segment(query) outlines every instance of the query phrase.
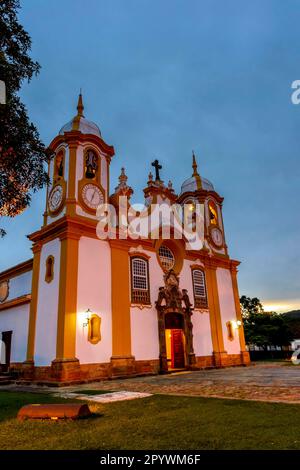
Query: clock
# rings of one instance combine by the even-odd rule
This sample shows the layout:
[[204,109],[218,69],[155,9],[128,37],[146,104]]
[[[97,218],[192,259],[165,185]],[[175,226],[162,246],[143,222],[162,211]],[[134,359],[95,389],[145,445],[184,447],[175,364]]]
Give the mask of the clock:
[[213,227],[212,229],[211,227],[210,233],[211,239],[214,245],[219,248],[223,245],[223,235],[221,231],[218,227]]
[[55,212],[59,210],[63,201],[63,197],[64,193],[63,188],[60,184],[56,184],[51,190],[49,196],[48,203],[49,209],[51,212]]
[[93,184],[89,183],[90,184],[85,184],[82,189],[82,198],[85,205],[91,209],[92,209],[96,210],[98,206],[104,202],[104,197],[102,192],[100,188],[97,186]]

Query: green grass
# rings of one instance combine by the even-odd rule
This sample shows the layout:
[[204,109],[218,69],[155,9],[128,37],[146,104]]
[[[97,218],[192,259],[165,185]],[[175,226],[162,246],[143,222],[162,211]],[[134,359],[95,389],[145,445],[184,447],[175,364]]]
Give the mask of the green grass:
[[300,405],[291,405],[206,398],[181,397],[157,395],[148,398],[101,405],[92,405],[92,410],[96,413],[94,418],[77,421],[33,421],[17,422],[16,417],[17,411],[22,405],[32,403],[55,403],[65,401],[45,395],[2,391],[0,395],[0,449],[155,449],[193,449],[197,450],[212,449],[300,449]]

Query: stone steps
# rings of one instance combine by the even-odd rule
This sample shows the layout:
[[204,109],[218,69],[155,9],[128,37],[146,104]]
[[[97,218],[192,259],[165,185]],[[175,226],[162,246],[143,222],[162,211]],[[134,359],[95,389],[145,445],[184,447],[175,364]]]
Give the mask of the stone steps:
[[0,374],[0,386],[8,385],[14,382],[13,378],[7,374]]

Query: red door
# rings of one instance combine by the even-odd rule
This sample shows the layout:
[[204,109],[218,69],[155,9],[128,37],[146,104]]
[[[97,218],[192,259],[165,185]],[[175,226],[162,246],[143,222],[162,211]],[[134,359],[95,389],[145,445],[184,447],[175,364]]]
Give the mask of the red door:
[[182,330],[180,329],[172,329],[171,332],[171,353],[172,357],[171,366],[173,368],[184,368],[185,366],[184,355],[184,348],[183,343]]

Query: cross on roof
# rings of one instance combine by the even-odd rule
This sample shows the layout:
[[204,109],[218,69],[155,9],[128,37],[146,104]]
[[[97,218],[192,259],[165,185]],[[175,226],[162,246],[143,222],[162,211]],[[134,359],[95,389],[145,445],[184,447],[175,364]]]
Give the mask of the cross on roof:
[[156,159],[153,163],[152,161],[152,165],[155,169],[155,181],[160,181],[160,179],[159,170],[162,169],[162,166],[160,165],[158,160]]

